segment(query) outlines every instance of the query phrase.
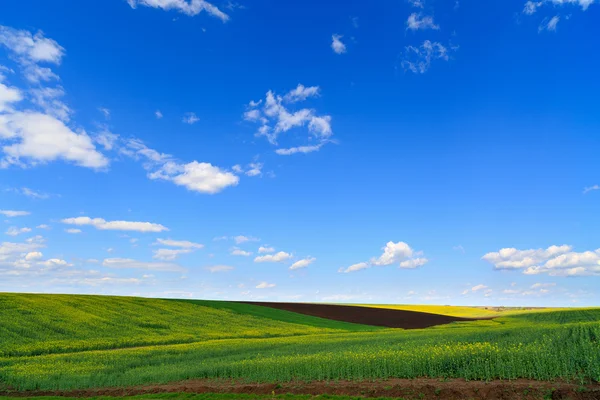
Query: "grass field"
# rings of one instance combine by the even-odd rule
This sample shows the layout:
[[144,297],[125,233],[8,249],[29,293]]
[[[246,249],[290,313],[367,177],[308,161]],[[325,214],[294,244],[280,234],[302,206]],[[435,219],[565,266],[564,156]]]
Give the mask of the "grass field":
[[421,330],[380,329],[310,317],[267,308],[233,303],[82,296],[20,295],[0,294],[0,388],[27,389],[65,389],[126,386],[170,382],[195,378],[232,378],[255,382],[282,382],[294,380],[352,380],[420,377],[481,379],[485,380],[526,378],[540,380],[600,381],[600,309],[579,309],[510,315],[491,320],[455,323]]

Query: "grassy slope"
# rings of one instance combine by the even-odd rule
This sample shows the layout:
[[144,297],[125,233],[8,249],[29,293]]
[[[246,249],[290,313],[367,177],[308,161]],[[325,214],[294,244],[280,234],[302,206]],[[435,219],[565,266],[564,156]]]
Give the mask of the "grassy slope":
[[227,338],[255,338],[372,330],[377,328],[328,320],[250,305],[200,301],[180,301],[126,297],[56,295],[0,294],[0,356],[46,354],[98,349],[110,349],[148,345],[186,343]]
[[[104,351],[85,351],[29,357],[0,357],[0,384],[21,389],[63,389],[163,383],[194,378],[234,378],[255,381],[318,380],[337,379],[367,379],[393,377],[457,377],[471,379],[514,379],[518,377],[543,380],[558,379],[600,379],[600,309],[521,314],[483,321],[463,322],[421,330],[376,330],[371,332],[335,331],[325,329],[319,334],[258,338],[235,338],[220,340],[204,340],[187,344],[165,345]],[[317,327],[280,322],[263,317],[238,314],[246,309],[239,305],[215,303],[213,308],[207,307],[212,302],[184,302],[163,300],[153,304],[163,307],[190,307],[207,308],[224,313],[229,319],[219,319],[220,328],[210,325],[213,330],[242,332],[248,318],[260,324],[256,329],[267,332],[274,329],[281,334],[284,326],[293,332],[301,327],[307,334]],[[250,311],[262,315],[273,312],[259,307]],[[171,322],[186,327],[185,323],[175,320],[190,317],[179,314]],[[195,327],[204,331],[208,325]],[[294,314],[293,319],[304,318]]]

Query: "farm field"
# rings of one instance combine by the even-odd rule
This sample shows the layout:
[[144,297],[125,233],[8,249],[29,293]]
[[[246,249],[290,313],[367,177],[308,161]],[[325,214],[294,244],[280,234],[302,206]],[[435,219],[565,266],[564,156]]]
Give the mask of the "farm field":
[[349,391],[347,395],[361,395],[360,391],[383,397],[390,379],[432,379],[440,384],[450,379],[486,381],[523,379],[555,384],[586,385],[586,390],[592,390],[600,379],[600,309],[575,309],[522,313],[490,319],[455,322],[423,329],[404,329],[382,328],[330,320],[257,305],[237,303],[88,296],[0,294],[0,390],[4,395],[32,391],[40,395],[52,391],[91,390],[161,385],[190,380],[204,382],[216,380],[246,384],[276,385],[264,387],[272,388],[297,382],[357,382],[382,381],[377,390]]
[[375,308],[412,311],[430,313],[449,316],[465,318],[488,318],[534,312],[559,311],[562,309],[556,308],[519,308],[491,307],[487,308],[483,307],[456,306],[442,305],[410,305],[376,304],[351,304],[355,306]]

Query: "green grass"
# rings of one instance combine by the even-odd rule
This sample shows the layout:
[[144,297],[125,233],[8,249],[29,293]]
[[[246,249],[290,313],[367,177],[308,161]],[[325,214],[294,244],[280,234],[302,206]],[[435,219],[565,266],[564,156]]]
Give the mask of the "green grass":
[[334,321],[251,305],[209,301],[181,301],[125,297],[111,297],[71,295],[0,294],[0,357],[34,355],[167,344],[177,344],[229,338],[254,338],[378,330],[373,327]]
[[[420,377],[482,379],[516,379],[600,381],[600,309],[579,309],[518,314],[485,321],[462,322],[420,330],[374,329],[370,331],[363,326],[350,324],[332,326],[330,320],[319,328],[320,320],[264,308],[239,304],[99,297],[39,296],[10,296],[27,318],[21,319],[19,314],[0,306],[0,325],[21,329],[26,334],[21,344],[16,336],[0,335],[0,341],[9,340],[20,352],[11,351],[11,346],[3,345],[8,351],[0,360],[0,388],[31,389],[65,389],[124,386],[169,382],[197,378],[230,378],[256,382],[278,382],[294,380],[382,379],[391,377],[406,378]],[[109,336],[111,326],[125,332],[112,332],[113,338],[125,340],[126,332],[136,332],[141,341],[144,332],[153,340],[158,340],[162,329],[173,335],[182,330],[199,339],[190,343],[149,345],[137,348],[117,348],[82,351],[81,345],[67,351],[61,341],[44,342],[44,337],[70,337],[75,344],[83,337],[98,338],[101,334],[92,332],[98,326]],[[41,310],[37,304],[43,301],[47,310],[61,306],[74,313],[72,320],[53,320],[55,312],[38,316],[45,325],[36,331],[34,315]],[[27,346],[46,349],[49,354],[27,356]],[[143,315],[144,327],[130,327],[137,320],[135,314]],[[77,314],[89,308],[94,310],[93,317]],[[150,324],[173,324],[167,328],[157,328]],[[184,310],[175,315],[163,315],[180,308]],[[62,326],[63,332],[52,332],[51,327]],[[59,352],[48,346],[59,342]],[[8,295],[0,295],[5,304]]]

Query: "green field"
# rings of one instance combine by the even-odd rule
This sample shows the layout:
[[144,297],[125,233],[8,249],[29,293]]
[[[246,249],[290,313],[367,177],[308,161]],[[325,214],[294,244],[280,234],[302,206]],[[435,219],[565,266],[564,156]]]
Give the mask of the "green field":
[[579,382],[600,381],[600,309],[579,309],[523,313],[484,321],[462,322],[420,330],[384,329],[338,322],[255,306],[234,303],[109,297],[0,294],[0,389],[66,389],[123,386],[169,382],[197,378],[229,378],[257,382],[271,382],[297,380],[357,380],[394,377],[403,378],[423,377],[481,379],[485,380],[526,378],[540,380],[564,379]]

